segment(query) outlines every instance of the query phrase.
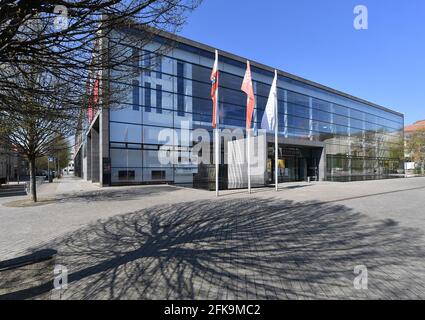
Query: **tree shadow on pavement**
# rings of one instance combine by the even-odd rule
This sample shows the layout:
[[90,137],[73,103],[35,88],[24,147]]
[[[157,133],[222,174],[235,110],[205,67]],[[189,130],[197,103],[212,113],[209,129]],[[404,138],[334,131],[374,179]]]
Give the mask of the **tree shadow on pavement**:
[[[68,267],[68,288],[62,296],[68,299],[264,299],[356,298],[369,299],[390,297],[411,298],[414,293],[407,290],[419,280],[413,277],[414,269],[424,259],[424,250],[420,244],[422,235],[418,230],[404,227],[385,221],[375,221],[342,205],[256,199],[223,200],[219,199],[158,206],[100,221],[54,241],[47,246],[58,250],[57,263]],[[358,291],[353,288],[354,268],[358,265],[365,265],[369,272],[369,291]],[[39,285],[39,294],[45,293],[51,289],[51,284]],[[19,292],[9,297],[35,298],[24,292]],[[398,272],[398,276],[392,276],[393,272]]]
[[141,186],[130,188],[111,187],[107,189],[103,189],[92,191],[87,191],[79,193],[78,192],[61,194],[44,198],[40,197],[38,202],[35,203],[28,199],[11,201],[3,203],[2,205],[8,207],[29,207],[42,206],[57,203],[99,202],[118,201],[140,200],[141,197],[158,196],[166,196],[167,194],[180,190],[172,186],[162,185],[158,185],[156,186]]
[[126,201],[134,199],[139,199],[140,197],[144,197],[160,195],[163,195],[180,190],[174,187],[164,185],[162,186],[144,186],[129,188],[116,188],[112,187],[107,189],[108,190],[103,189],[96,191],[90,191],[82,193],[61,194],[55,197],[55,201],[63,203],[70,202],[74,203],[77,202],[91,202],[114,201]]

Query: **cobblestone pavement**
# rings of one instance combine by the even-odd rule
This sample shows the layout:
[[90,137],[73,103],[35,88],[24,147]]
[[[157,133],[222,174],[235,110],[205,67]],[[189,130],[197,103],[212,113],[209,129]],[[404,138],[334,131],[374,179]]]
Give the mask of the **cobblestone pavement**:
[[[166,186],[98,189],[74,179],[64,181],[68,186],[56,186],[69,193],[55,195],[52,203],[30,208],[9,208],[3,199],[0,203],[0,250],[4,257],[42,248],[55,248],[59,253],[55,262],[68,267],[69,287],[59,297],[66,299],[413,299],[425,299],[425,233],[424,204],[425,178],[399,180],[358,182],[345,184],[329,183],[283,185],[278,193],[271,189],[257,189],[251,196],[242,191],[227,191],[218,199],[214,199],[214,193]],[[366,266],[368,273],[368,290],[355,290],[353,283],[355,266]],[[50,298],[49,285],[36,284],[29,296],[27,291],[20,292],[27,298]],[[21,236],[21,242],[14,241]],[[23,231],[21,226],[29,226]]]

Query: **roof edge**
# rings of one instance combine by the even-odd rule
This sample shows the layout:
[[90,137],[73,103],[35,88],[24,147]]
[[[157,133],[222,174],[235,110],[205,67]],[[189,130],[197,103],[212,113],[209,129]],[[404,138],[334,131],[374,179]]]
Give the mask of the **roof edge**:
[[314,87],[343,97],[352,100],[368,105],[372,107],[404,117],[404,113],[399,112],[369,101],[332,88],[321,84],[295,75],[276,68],[271,67],[253,60],[222,50],[215,48],[209,45],[205,44],[186,38],[182,36],[152,27],[147,27],[143,25],[135,23],[127,23],[125,27],[140,29],[144,31],[151,31],[157,36],[163,37],[163,38],[197,48],[214,54],[216,49],[217,49],[222,56],[234,60],[244,63],[249,59],[251,66],[273,73],[276,69],[279,75]]

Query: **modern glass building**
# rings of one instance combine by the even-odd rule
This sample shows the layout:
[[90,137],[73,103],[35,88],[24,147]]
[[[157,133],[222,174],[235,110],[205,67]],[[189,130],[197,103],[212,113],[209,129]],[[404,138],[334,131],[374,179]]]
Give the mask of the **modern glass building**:
[[[140,47],[136,38],[144,36],[136,27],[114,31],[121,35],[126,34],[125,40],[115,41],[112,35],[107,44],[128,57],[120,70],[106,70],[108,80],[102,81],[102,86],[112,90],[121,88],[119,101],[112,107],[99,110],[93,120],[85,125],[79,136],[75,161],[76,173],[88,180],[107,185],[166,183],[178,184],[208,189],[214,189],[215,169],[213,164],[194,164],[188,161],[200,139],[194,132],[205,129],[213,142],[213,131],[211,125],[212,111],[210,74],[214,59],[214,48],[186,39],[165,33],[155,37],[152,43]],[[274,184],[274,167],[278,165],[280,182],[303,181],[309,178],[324,181],[351,181],[395,178],[404,173],[403,114],[278,70],[279,146],[279,163],[274,163],[274,133],[267,137],[268,144],[266,152],[267,162],[264,168],[264,178],[258,185]],[[240,90],[246,67],[246,59],[226,52],[220,52],[219,116],[220,120],[222,159],[220,167],[220,187],[224,189],[236,186],[243,187],[243,182],[239,184],[229,183],[231,170],[225,162],[226,140],[236,129],[245,133],[246,105],[246,95]],[[254,133],[260,127],[275,69],[256,62],[251,62],[256,104],[254,115]],[[160,150],[164,143],[161,134],[166,129],[174,129],[177,135],[167,141],[179,163],[163,164],[159,161]],[[168,50],[157,51],[165,43],[172,43]]]

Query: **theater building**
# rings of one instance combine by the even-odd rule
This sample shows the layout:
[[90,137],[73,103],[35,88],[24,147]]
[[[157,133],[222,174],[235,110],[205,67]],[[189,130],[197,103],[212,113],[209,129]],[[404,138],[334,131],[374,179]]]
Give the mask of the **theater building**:
[[[75,174],[103,186],[115,185],[168,183],[208,189],[215,189],[215,164],[204,163],[196,164],[185,161],[199,139],[192,134],[201,128],[208,132],[213,143],[211,88],[210,78],[215,48],[184,38],[165,33],[155,36],[151,43],[139,47],[136,40],[144,34],[135,26],[115,30],[103,44],[127,55],[129,75],[123,79],[114,75],[125,73],[125,67],[118,70],[104,70],[100,91],[117,87],[123,88],[118,104],[109,108],[100,108],[89,121],[85,121],[76,136]],[[403,114],[282,71],[278,71],[279,161],[275,165],[274,154],[274,134],[269,132],[265,149],[258,152],[265,152],[264,178],[257,180],[256,186],[274,184],[274,166],[279,168],[279,182],[304,181],[308,179],[344,182],[366,180],[396,178],[404,174]],[[221,142],[220,189],[244,187],[244,181],[235,182],[234,166],[226,164],[226,144],[231,143],[224,136],[236,130],[245,134],[246,104],[246,94],[240,90],[246,67],[246,59],[227,52],[219,51],[220,82],[219,87],[219,120],[222,133]],[[259,130],[274,74],[274,68],[251,60],[251,65],[256,104],[253,121],[254,136]],[[163,164],[159,160],[160,148],[165,144],[160,138],[165,129],[173,129],[178,135],[173,143],[178,163]],[[173,45],[159,54],[157,49],[165,43]],[[181,143],[182,137],[190,137],[189,145]],[[119,40],[115,41],[114,34],[120,34]]]

